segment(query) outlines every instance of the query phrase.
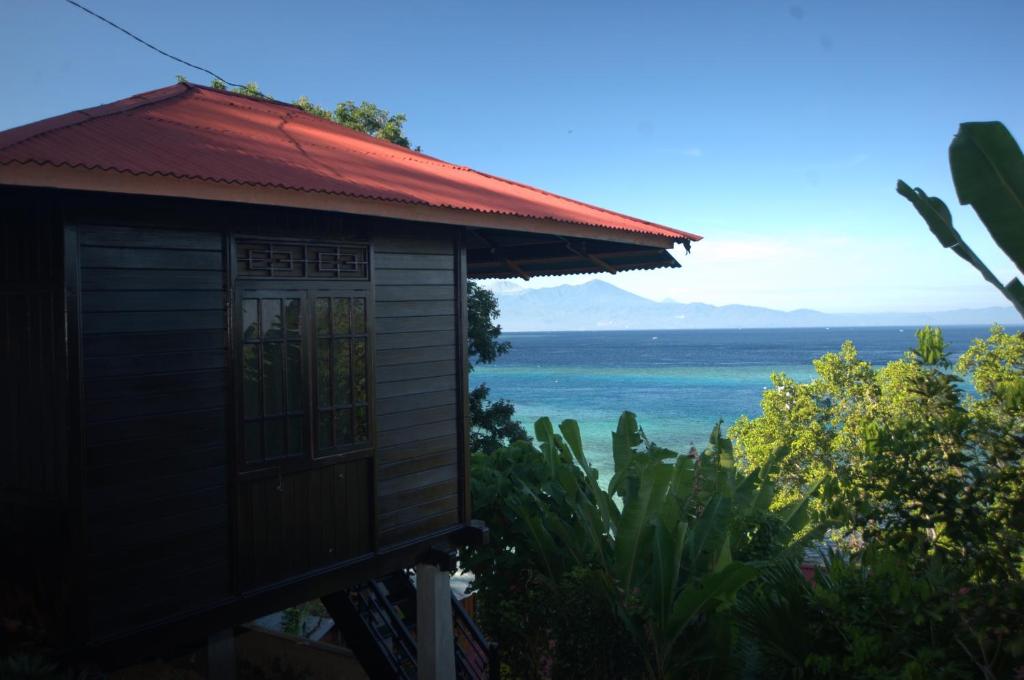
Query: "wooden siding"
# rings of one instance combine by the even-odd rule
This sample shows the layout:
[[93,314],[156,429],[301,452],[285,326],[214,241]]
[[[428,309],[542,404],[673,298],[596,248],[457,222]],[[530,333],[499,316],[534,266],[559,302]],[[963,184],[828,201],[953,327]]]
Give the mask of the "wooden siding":
[[372,459],[363,459],[286,474],[265,476],[241,484],[239,528],[246,540],[241,541],[238,556],[242,588],[263,586],[322,567],[368,553],[371,549],[370,522],[372,475]]
[[[50,620],[69,627],[54,644],[118,643],[149,628],[164,643],[200,635],[228,620],[246,620],[414,563],[429,545],[455,546],[465,511],[460,498],[462,356],[457,348],[461,281],[453,228],[303,211],[0,187],[0,510],[0,535],[12,558],[0,565],[0,608],[7,614],[10,586],[50,596]],[[370,241],[373,251],[374,449],[307,469],[247,478],[236,476],[233,461],[234,401],[227,306],[232,294],[226,251],[231,228],[252,235]],[[302,550],[281,550],[285,536]]]
[[72,501],[68,471],[67,420],[67,362],[64,317],[64,269],[60,208],[41,193],[0,188],[0,542],[4,555],[0,563],[0,610],[5,618],[62,636],[72,583],[65,571],[69,544],[68,523]]
[[460,374],[456,346],[457,297],[454,240],[435,236],[416,236],[413,231],[391,235],[378,234],[374,239],[377,331],[376,358],[377,453],[378,485],[377,528],[379,546],[385,548],[458,523],[458,383]]
[[223,239],[218,233],[162,230],[136,227],[78,227],[83,395],[82,413],[86,455],[85,520],[88,527],[88,588],[93,635],[107,634],[206,605],[229,595],[229,518],[226,440],[226,333]]
[[65,480],[62,459],[63,440],[61,428],[53,426],[55,413],[63,410],[65,369],[62,237],[59,227],[59,215],[52,207],[10,200],[0,212],[0,377],[5,387],[0,397],[0,498],[7,500],[28,495],[41,504],[63,495]]

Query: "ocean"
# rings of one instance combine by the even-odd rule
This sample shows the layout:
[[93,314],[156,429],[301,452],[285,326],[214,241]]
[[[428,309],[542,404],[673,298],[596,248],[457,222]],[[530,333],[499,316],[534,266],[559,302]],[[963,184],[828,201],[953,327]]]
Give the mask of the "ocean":
[[[693,444],[702,450],[715,423],[721,418],[726,428],[741,415],[759,416],[761,392],[770,385],[771,372],[782,372],[802,382],[814,377],[811,360],[839,348],[845,339],[853,340],[862,358],[879,367],[898,358],[917,343],[912,327],[841,328],[508,333],[501,338],[512,342],[512,349],[490,366],[477,366],[470,376],[471,387],[484,381],[491,389],[491,398],[509,400],[516,406],[516,415],[532,436],[534,420],[547,415],[556,424],[568,417],[579,421],[587,455],[606,481],[612,468],[611,436],[622,410],[634,411],[650,440],[674,450],[685,451]],[[960,326],[943,329],[952,357],[959,356],[975,337],[987,337],[988,328]]]

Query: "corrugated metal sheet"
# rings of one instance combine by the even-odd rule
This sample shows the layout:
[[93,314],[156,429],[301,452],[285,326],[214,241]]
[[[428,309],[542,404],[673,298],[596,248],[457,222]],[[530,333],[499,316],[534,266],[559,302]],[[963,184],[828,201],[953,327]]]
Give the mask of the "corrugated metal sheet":
[[530,218],[628,231],[683,241],[702,237],[617,213],[443,161],[374,138],[311,115],[292,105],[251,98],[188,84],[179,84],[112,103],[0,132],[0,165],[65,167],[278,188]]

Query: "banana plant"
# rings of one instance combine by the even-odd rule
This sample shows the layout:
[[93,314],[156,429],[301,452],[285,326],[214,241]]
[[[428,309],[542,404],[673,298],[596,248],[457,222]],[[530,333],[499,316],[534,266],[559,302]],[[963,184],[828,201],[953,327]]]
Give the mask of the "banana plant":
[[[524,482],[511,508],[524,527],[525,546],[556,598],[561,577],[580,566],[598,573],[599,592],[642,651],[648,678],[683,677],[706,658],[699,656],[712,630],[735,600],[738,590],[758,576],[758,567],[733,558],[733,548],[742,542],[740,518],[768,513],[774,494],[767,469],[739,472],[733,463],[731,442],[721,435],[721,422],[713,431],[707,452],[693,459],[648,443],[634,415],[624,412],[613,436],[615,473],[606,491],[584,452],[578,424],[572,420],[563,421],[556,432],[549,419],[543,417],[535,425],[537,453],[548,472],[543,481]],[[778,520],[792,538],[807,524],[806,499]],[[772,466],[788,453],[783,447],[773,456]],[[718,650],[717,658],[729,658],[728,650]]]
[[[1020,272],[1024,272],[1024,155],[1016,141],[1004,125],[998,122],[962,123],[949,148],[951,171],[958,198],[962,205],[971,205],[996,243],[1007,255]],[[974,267],[1011,302],[1019,314],[1024,318],[1024,286],[1016,276],[1005,286],[964,241],[953,225],[949,209],[941,200],[898,180],[897,192],[912,203],[943,247],[949,248]]]

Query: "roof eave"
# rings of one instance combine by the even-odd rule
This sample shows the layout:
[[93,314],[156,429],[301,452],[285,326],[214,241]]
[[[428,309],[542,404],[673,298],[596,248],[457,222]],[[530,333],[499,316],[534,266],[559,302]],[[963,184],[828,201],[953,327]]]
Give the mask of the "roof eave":
[[310,209],[469,227],[500,229],[530,233],[552,234],[670,249],[677,243],[700,240],[700,236],[682,233],[675,237],[647,234],[631,230],[498,213],[493,213],[416,203],[364,198],[330,193],[155,175],[141,175],[105,169],[29,164],[0,164],[0,184],[74,190],[210,200],[262,205]]

